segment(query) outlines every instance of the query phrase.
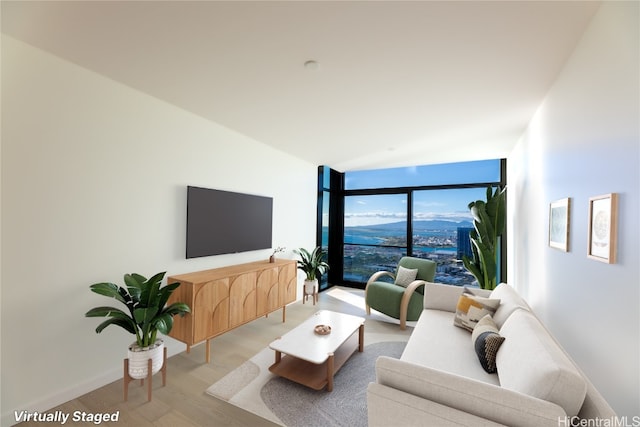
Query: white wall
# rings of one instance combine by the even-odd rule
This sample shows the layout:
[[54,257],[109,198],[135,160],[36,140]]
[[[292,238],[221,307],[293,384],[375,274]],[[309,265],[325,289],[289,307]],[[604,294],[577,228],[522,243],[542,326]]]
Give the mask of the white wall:
[[[106,280],[121,283],[123,273],[134,272],[149,275],[165,270],[173,274],[268,258],[270,250],[185,260],[186,185],[193,185],[270,196],[274,199],[273,246],[284,246],[289,250],[278,256],[293,258],[292,248],[315,245],[316,185],[317,167],[297,159],[210,122],[3,35],[2,40],[2,266],[1,278],[2,394],[2,425],[14,424],[13,410],[45,410],[122,376],[122,360],[133,337],[112,326],[98,336],[93,330],[100,321],[83,317],[89,308],[109,301],[88,291],[89,284]],[[169,339],[170,353],[184,351],[184,345]]]
[[[620,416],[640,416],[639,348],[640,332],[639,217],[640,112],[638,2],[604,2],[531,123],[517,148],[508,159],[508,208],[512,215],[509,236],[509,281],[524,294],[539,315]],[[611,265],[587,259],[588,197],[619,192],[618,263]],[[548,247],[548,203],[569,196],[573,205],[570,220],[570,251],[566,253]]]

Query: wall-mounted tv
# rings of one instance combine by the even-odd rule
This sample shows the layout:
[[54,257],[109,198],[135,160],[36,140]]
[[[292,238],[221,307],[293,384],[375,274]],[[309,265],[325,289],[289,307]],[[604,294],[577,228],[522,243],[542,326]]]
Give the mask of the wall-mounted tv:
[[272,222],[273,198],[227,191],[187,186],[187,222],[186,245],[186,258],[192,258],[272,248]]

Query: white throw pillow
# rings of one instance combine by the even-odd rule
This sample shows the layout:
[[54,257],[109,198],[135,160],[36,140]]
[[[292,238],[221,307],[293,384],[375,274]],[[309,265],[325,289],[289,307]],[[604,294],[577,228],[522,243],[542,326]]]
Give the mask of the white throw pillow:
[[398,265],[398,269],[395,281],[395,284],[400,286],[407,287],[411,283],[416,280],[418,269],[408,269]]

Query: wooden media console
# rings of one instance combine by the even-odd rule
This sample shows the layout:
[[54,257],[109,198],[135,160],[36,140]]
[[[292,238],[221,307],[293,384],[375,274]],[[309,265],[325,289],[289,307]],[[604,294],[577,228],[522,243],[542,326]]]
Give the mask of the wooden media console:
[[275,262],[261,261],[177,275],[168,277],[167,283],[182,283],[171,295],[168,304],[179,301],[189,304],[191,312],[183,317],[174,316],[174,324],[169,336],[185,343],[188,353],[193,345],[206,340],[206,362],[210,363],[210,340],[225,332],[282,308],[283,323],[286,319],[286,305],[296,300],[297,292],[297,260],[276,259]]

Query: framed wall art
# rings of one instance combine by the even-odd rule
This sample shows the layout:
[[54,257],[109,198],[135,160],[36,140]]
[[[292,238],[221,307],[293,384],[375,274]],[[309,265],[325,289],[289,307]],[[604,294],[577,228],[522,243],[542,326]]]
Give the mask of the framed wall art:
[[588,243],[588,252],[587,256],[592,259],[611,264],[616,263],[617,229],[617,193],[611,193],[603,195],[589,198],[589,220]]
[[569,197],[552,202],[550,205],[549,212],[549,246],[555,248],[559,249],[565,252],[569,252],[569,241],[570,211],[571,201]]

